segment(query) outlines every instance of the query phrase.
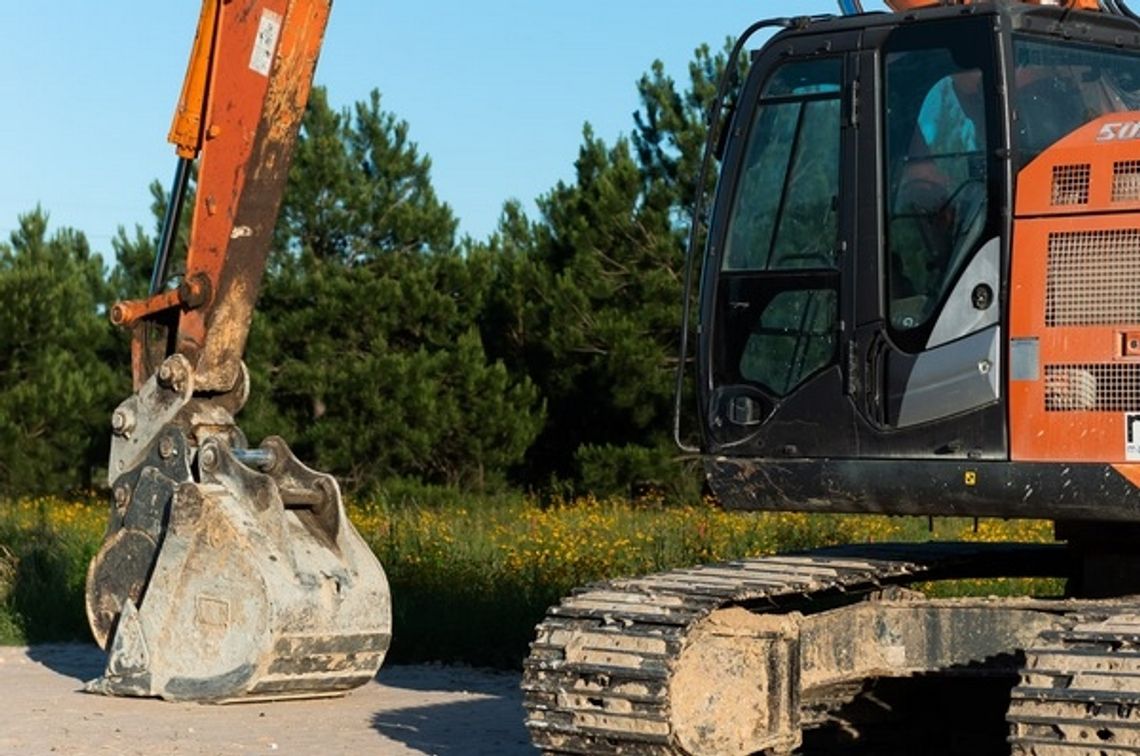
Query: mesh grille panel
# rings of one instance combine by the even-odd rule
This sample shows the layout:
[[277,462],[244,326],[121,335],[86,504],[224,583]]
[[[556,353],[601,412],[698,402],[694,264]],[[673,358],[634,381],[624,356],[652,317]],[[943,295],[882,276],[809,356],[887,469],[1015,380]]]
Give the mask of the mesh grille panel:
[[1112,197],[1112,202],[1131,201],[1140,201],[1140,160],[1114,162]]
[[1045,319],[1048,326],[1115,324],[1140,324],[1140,229],[1117,229],[1115,230],[1053,233],[1049,235]]
[[1118,364],[1105,364],[1049,365],[1045,367],[1045,409],[1050,412],[1065,411],[1083,411],[1116,412],[1140,411],[1140,364]]
[[1080,205],[1087,204],[1089,200],[1090,164],[1060,165],[1053,167],[1052,193],[1051,202],[1054,206],[1063,205]]

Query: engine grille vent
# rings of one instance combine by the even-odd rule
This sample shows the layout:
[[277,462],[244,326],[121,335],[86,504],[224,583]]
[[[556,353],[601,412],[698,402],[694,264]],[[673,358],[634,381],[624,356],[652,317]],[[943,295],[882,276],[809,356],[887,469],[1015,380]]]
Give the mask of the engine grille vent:
[[1058,232],[1049,234],[1045,318],[1046,326],[1071,326],[1140,323],[1140,229],[1116,229],[1101,231]]
[[1095,364],[1045,365],[1045,409],[1050,412],[1069,411],[1120,412],[1140,411],[1140,364]]
[[1053,167],[1051,202],[1053,206],[1082,205],[1087,204],[1089,200],[1089,192],[1091,165],[1087,163],[1083,164],[1059,165]]
[[1114,162],[1112,193],[1112,202],[1140,201],[1140,161],[1136,160]]

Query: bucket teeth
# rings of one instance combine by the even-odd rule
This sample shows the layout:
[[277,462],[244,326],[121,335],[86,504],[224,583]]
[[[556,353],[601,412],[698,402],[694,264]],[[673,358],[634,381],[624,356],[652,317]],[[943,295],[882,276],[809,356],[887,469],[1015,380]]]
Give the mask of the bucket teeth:
[[141,696],[150,695],[149,656],[138,613],[133,601],[127,598],[119,617],[104,676],[88,682],[84,688],[86,692],[108,695]]
[[107,668],[108,672],[116,677],[123,677],[144,674],[150,665],[146,642],[138,614],[133,602],[128,599],[120,616],[117,629],[109,656]]

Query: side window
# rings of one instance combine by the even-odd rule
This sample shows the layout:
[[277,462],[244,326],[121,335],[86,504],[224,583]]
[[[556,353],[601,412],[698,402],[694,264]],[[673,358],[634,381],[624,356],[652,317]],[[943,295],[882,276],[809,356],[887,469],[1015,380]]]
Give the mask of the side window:
[[989,190],[985,82],[981,56],[963,41],[954,48],[936,47],[894,50],[890,42],[886,59],[886,152],[888,256],[888,318],[896,335],[925,332],[969,256],[981,241],[989,216]]
[[719,369],[726,383],[751,383],[775,397],[787,396],[806,381],[836,361],[839,321],[837,252],[840,172],[842,58],[820,58],[786,63],[775,70],[765,84],[752,113],[740,169],[737,175],[724,245],[718,301],[720,340],[725,346]]
[[757,326],[746,343],[740,366],[741,377],[765,386],[777,396],[787,395],[808,377],[832,362],[835,353],[838,335],[836,329],[838,306],[836,291],[828,289],[806,289],[779,293],[763,312]]
[[830,267],[835,264],[839,167],[840,86],[841,61],[835,58],[784,65],[770,78],[752,120],[748,144],[731,211],[730,229],[722,265],[722,270],[771,270]]

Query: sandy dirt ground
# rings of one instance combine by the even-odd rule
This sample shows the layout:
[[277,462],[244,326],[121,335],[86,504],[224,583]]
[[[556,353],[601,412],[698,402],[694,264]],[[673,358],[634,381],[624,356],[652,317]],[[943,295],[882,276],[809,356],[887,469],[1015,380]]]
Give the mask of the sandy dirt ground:
[[518,674],[437,666],[396,666],[383,668],[377,680],[343,698],[219,706],[165,703],[157,700],[117,699],[81,693],[82,682],[101,674],[104,654],[92,645],[47,645],[28,648],[0,647],[0,754],[377,754],[399,756],[414,754],[513,756],[533,753],[524,728]]

